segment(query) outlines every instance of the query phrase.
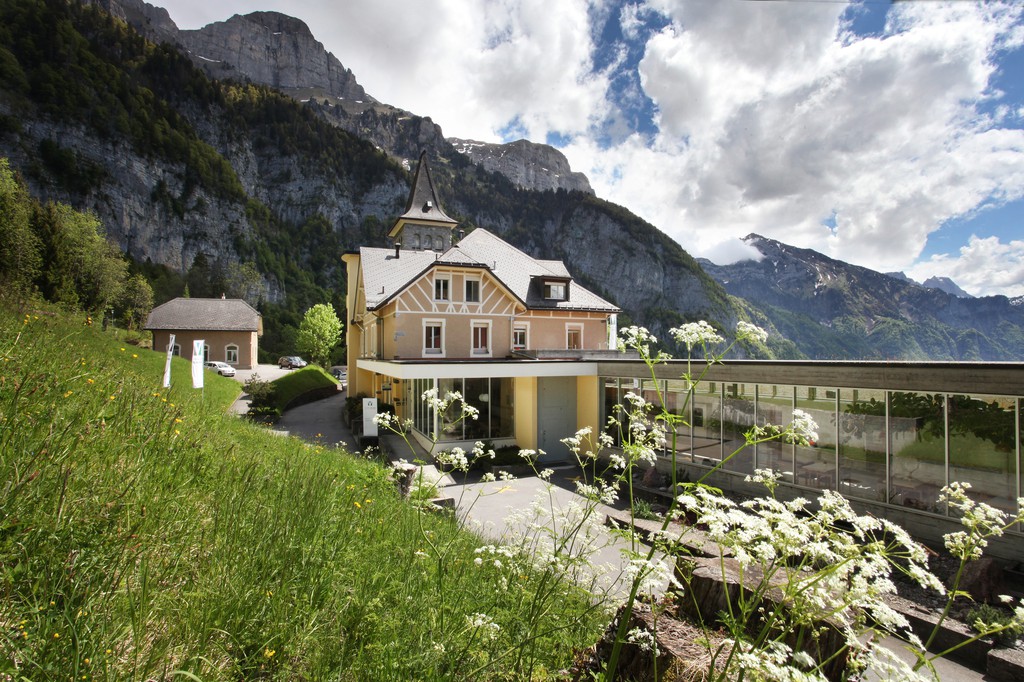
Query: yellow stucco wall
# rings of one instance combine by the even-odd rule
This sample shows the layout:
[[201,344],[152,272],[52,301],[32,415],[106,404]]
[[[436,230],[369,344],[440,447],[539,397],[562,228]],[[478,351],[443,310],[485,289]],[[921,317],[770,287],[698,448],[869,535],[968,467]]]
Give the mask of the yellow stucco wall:
[[578,376],[577,381],[577,430],[590,426],[594,435],[600,431],[600,402],[601,402],[599,377],[593,376]]
[[537,449],[537,377],[517,377],[514,384],[515,406],[515,437],[517,445],[522,449]]

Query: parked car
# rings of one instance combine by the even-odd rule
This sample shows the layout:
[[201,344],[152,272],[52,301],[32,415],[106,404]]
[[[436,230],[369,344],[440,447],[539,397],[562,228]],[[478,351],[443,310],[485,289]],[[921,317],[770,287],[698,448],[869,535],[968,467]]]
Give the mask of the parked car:
[[300,368],[307,366],[308,363],[299,356],[281,356],[278,361],[279,368],[285,369]]
[[218,361],[208,361],[203,364],[208,369],[213,370],[222,376],[229,377],[234,377],[236,372],[234,367],[224,362]]
[[329,373],[341,382],[347,380],[347,367],[343,366],[334,366],[330,368]]

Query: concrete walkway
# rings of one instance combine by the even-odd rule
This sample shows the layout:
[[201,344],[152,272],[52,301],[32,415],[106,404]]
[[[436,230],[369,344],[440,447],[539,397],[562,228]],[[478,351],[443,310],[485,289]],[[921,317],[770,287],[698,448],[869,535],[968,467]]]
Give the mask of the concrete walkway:
[[[528,529],[521,513],[538,503],[556,516],[581,500],[573,491],[572,477],[575,467],[557,470],[551,481],[556,484],[549,490],[543,481],[531,476],[507,482],[456,481],[428,465],[423,476],[436,480],[445,493],[454,499],[459,514],[466,520],[469,527],[494,543],[512,538]],[[338,395],[288,410],[274,427],[276,433],[298,437],[313,443],[344,448],[349,453],[359,452],[355,437],[341,419],[341,412],[344,406],[345,392],[340,390]],[[620,550],[627,545],[621,537],[615,537],[612,542],[588,548],[591,558],[602,570],[590,575],[596,583],[594,590],[610,589],[613,594],[625,595],[623,576],[626,562]],[[982,682],[993,679],[950,660],[940,659],[935,666],[941,682]],[[386,444],[396,458],[415,459],[400,438],[384,436],[389,439]],[[596,518],[603,519],[607,516],[622,518],[623,511],[601,504]],[[231,408],[234,413],[243,415],[249,406],[244,394]],[[902,656],[909,656],[894,639],[889,646]],[[869,674],[868,679],[886,682]]]

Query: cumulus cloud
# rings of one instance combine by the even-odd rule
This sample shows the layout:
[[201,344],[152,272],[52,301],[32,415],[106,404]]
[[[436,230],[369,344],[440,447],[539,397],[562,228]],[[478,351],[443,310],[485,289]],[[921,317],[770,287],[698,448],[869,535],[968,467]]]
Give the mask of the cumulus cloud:
[[907,274],[914,279],[922,282],[932,276],[945,276],[950,278],[966,291],[974,296],[1003,295],[1012,297],[1024,296],[1024,241],[1014,239],[1005,244],[995,237],[981,238],[972,234],[967,244],[959,249],[959,253],[955,257],[947,254],[937,255],[917,264],[908,270]]
[[[376,98],[440,122],[446,135],[490,140],[521,135],[542,143],[551,132],[571,141],[563,150],[575,169],[587,173],[598,194],[625,206],[666,232],[694,255],[734,258],[744,256],[739,239],[753,232],[881,271],[911,270],[933,232],[954,220],[976,215],[979,207],[1024,200],[1024,107],[995,86],[1001,56],[1024,45],[1024,7],[1015,2],[902,2],[883,8],[836,3],[717,0],[564,0],[350,0],[341,6],[322,0],[264,0],[258,5],[300,17]],[[252,0],[164,0],[176,22],[187,11],[203,13],[204,22],[254,10]],[[927,260],[974,294],[983,289],[954,272],[964,254]],[[634,114],[648,97],[655,105],[654,133],[637,134]],[[853,31],[859,14],[885,11],[885,23],[866,36]],[[617,20],[624,43],[612,47],[599,42],[608,20]],[[628,113],[609,98],[630,98]],[[1012,260],[1013,248],[1008,251],[988,255]],[[965,246],[973,254],[981,242]]]
[[[650,4],[673,18],[671,26],[649,38],[641,68],[644,88],[659,108],[660,135],[652,145],[624,145],[608,152],[616,173],[602,172],[609,164],[597,162],[598,152],[578,143],[569,158],[597,165],[592,180],[600,193],[632,208],[697,253],[721,242],[723,232],[737,237],[756,232],[882,271],[907,268],[921,252],[929,235],[951,218],[968,214],[984,201],[1012,201],[1024,196],[1024,132],[983,113],[983,105],[1000,94],[991,90],[995,53],[1019,41],[1020,8],[1003,4],[894,3],[884,31],[875,37],[853,35],[844,4],[655,0]],[[651,167],[658,167],[658,189],[628,180],[640,174],[649,184]]]

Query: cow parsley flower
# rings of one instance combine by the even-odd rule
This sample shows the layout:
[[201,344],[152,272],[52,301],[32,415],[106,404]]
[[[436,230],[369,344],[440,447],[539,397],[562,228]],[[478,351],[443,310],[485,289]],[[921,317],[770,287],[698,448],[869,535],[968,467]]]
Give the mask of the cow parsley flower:
[[670,334],[681,344],[685,345],[688,352],[698,346],[705,348],[710,345],[716,345],[722,343],[725,339],[707,322],[702,320],[697,322],[688,323],[676,328],[670,329]]

